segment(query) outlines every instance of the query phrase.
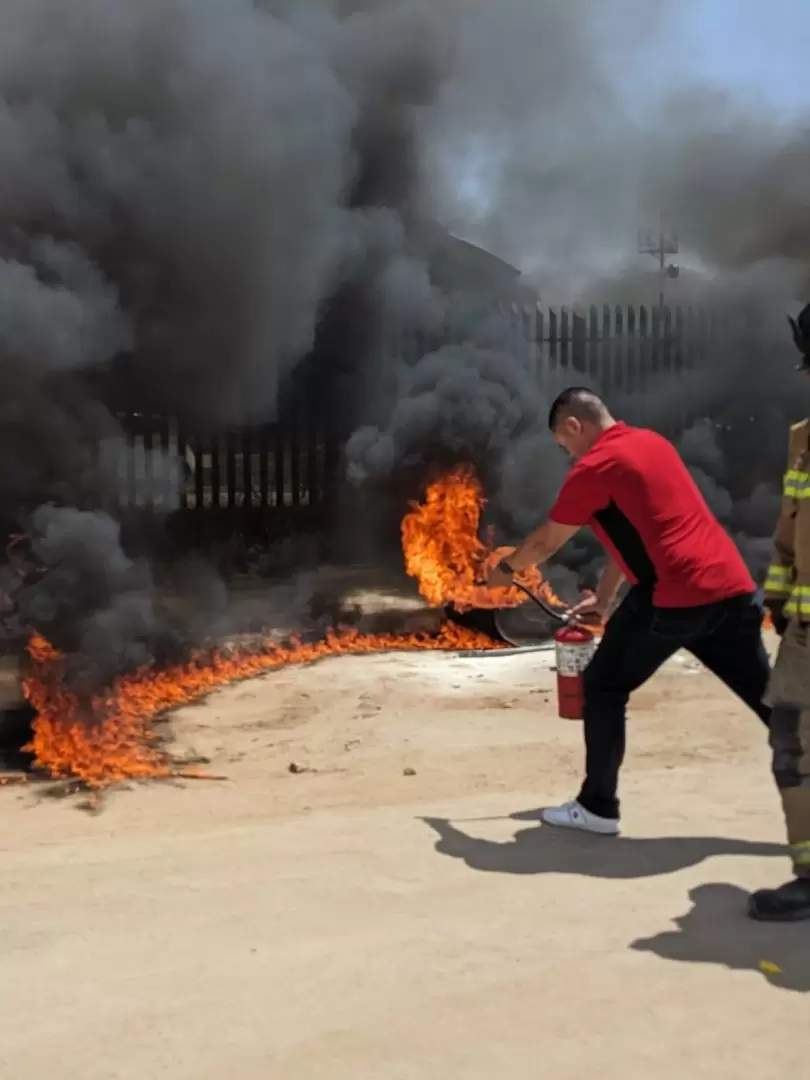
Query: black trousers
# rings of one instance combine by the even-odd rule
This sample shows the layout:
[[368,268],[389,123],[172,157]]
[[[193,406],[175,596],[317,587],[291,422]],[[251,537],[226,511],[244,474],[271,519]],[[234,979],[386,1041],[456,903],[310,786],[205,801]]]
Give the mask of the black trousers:
[[638,586],[632,588],[607,624],[602,640],[584,676],[584,728],[586,748],[586,778],[578,798],[581,805],[596,815],[615,819],[619,818],[618,777],[625,752],[626,732],[626,707],[630,694],[642,685],[679,649],[686,648],[749,706],[767,725],[771,710],[762,703],[769,677],[769,661],[761,636],[762,607],[754,594],[746,594],[703,606],[680,609],[653,608],[651,591]]

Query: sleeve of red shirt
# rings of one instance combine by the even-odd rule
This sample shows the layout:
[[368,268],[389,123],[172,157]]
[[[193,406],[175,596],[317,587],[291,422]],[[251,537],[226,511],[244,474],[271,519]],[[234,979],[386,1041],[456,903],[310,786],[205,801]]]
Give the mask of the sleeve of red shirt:
[[568,474],[548,516],[551,521],[561,525],[581,527],[587,524],[596,512],[604,507],[607,501],[601,476],[598,470],[582,460],[575,464]]

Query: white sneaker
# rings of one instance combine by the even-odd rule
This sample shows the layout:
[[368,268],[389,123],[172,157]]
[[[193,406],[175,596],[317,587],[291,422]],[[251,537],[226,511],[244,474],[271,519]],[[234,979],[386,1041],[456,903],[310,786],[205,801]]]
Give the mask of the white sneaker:
[[540,814],[540,821],[546,825],[583,831],[606,836],[614,836],[619,834],[619,820],[600,817],[590,812],[580,805],[578,801],[573,800],[560,806],[543,809]]

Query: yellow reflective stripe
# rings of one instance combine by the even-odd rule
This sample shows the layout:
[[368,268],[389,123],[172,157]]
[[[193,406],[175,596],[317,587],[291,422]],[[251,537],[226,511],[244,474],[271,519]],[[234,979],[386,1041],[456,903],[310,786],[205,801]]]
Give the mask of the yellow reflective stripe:
[[810,841],[795,844],[791,846],[791,856],[794,864],[803,866],[810,865]]
[[788,581],[792,573],[792,567],[778,563],[772,563],[768,568],[767,576],[776,580],[783,581]]
[[787,498],[797,499],[810,498],[810,473],[802,470],[788,469],[783,476],[783,496]]
[[810,586],[795,586],[791,592],[790,597],[785,606],[784,611],[787,616],[810,616]]
[[782,598],[789,596],[792,590],[793,568],[776,563],[772,563],[768,568],[764,588],[765,594]]
[[782,602],[786,600],[790,597],[792,590],[790,584],[784,585],[774,584],[766,581],[764,588],[765,597]]

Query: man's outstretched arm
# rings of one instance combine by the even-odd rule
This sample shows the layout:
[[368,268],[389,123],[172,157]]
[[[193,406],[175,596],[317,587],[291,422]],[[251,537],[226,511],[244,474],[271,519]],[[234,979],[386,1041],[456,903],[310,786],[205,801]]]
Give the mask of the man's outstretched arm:
[[578,530],[579,526],[564,525],[549,520],[535,530],[517,547],[510,553],[506,554],[498,567],[494,568],[489,577],[489,584],[493,586],[502,586],[508,584],[515,575],[531,567],[544,563],[560,549]]

